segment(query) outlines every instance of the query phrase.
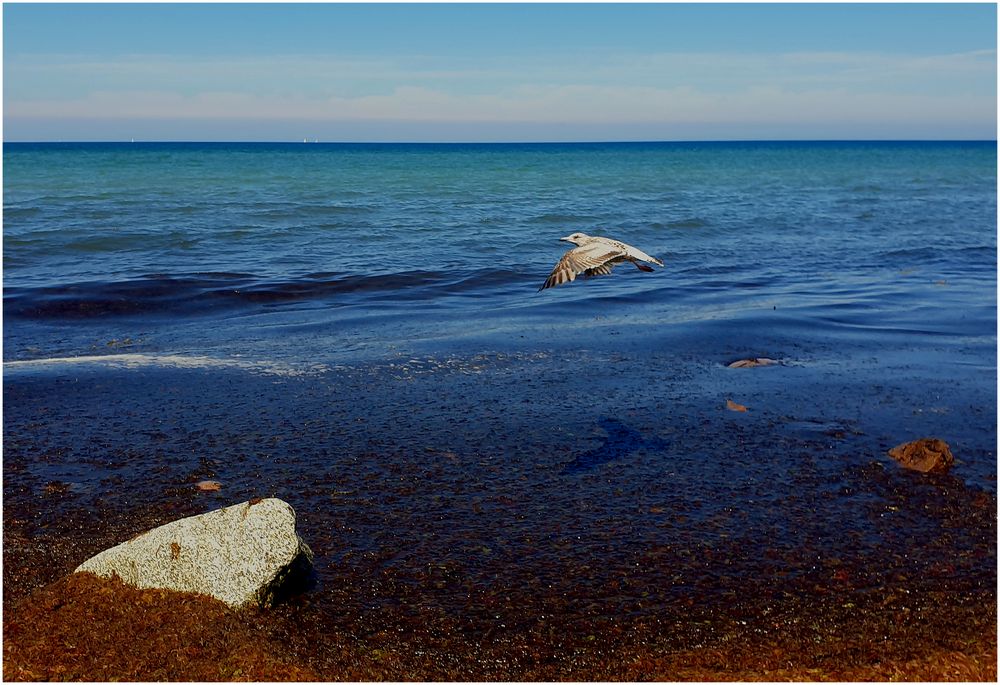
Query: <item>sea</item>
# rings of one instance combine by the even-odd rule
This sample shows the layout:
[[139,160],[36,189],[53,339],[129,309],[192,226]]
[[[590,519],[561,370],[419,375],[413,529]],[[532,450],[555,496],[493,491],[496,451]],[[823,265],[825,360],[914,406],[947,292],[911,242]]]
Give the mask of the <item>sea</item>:
[[[995,334],[996,221],[996,145],[990,143],[792,143],[451,144],[6,144],[4,148],[4,361],[83,355],[113,339],[130,339],[137,353],[201,355],[295,365],[383,359],[395,349],[418,353],[472,349],[581,350],[613,329],[625,329],[641,340],[717,326],[785,332],[790,337],[863,340],[867,335],[987,341]],[[568,245],[557,239],[576,231],[619,238],[665,260],[667,268],[653,276],[619,267],[615,276],[538,293],[537,289]]]
[[[317,552],[318,597],[349,578],[366,589],[336,596],[363,614],[417,593],[425,606],[487,622],[469,588],[487,589],[496,603],[569,616],[658,616],[692,595],[722,610],[750,596],[770,597],[795,581],[811,589],[849,565],[858,590],[916,578],[948,578],[964,587],[995,588],[997,393],[997,143],[872,141],[522,144],[5,143],[3,157],[3,325],[5,509],[26,511],[55,530],[70,512],[201,511],[258,496],[281,496],[296,508],[301,533]],[[575,231],[616,238],[664,261],[652,274],[621,265],[613,273],[539,291]],[[945,439],[957,459],[947,475],[911,474],[886,454],[893,446],[922,437]],[[962,525],[963,512],[986,501],[994,510],[986,523]],[[747,357],[774,361],[755,368],[729,368]],[[196,491],[204,478],[221,483],[217,492]]]

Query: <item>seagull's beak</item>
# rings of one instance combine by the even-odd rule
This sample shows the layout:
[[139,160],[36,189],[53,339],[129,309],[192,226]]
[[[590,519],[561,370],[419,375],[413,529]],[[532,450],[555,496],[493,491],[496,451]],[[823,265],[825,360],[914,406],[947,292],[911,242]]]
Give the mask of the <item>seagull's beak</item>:
[[566,237],[562,237],[559,239],[560,241],[571,242],[572,244],[573,240],[571,238],[571,236],[567,236]]

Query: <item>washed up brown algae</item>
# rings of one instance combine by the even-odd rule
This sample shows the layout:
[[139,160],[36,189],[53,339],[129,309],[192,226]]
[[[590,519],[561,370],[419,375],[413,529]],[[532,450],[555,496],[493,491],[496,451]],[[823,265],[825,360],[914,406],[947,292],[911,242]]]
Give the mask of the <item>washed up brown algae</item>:
[[139,590],[125,585],[116,579],[103,579],[88,573],[74,573],[32,593],[4,615],[3,676],[5,681],[61,680],[66,681],[231,681],[318,680],[317,673],[295,662],[258,627],[255,613],[236,613],[221,602],[201,595],[161,590]]
[[[682,547],[655,547],[595,586],[596,569],[571,560],[553,578],[532,579],[533,568],[512,568],[507,577],[478,583],[468,574],[471,557],[498,556],[503,549],[484,550],[431,564],[412,574],[383,555],[355,565],[327,542],[321,556],[333,567],[321,589],[268,611],[233,612],[213,599],[164,591],[140,591],[84,574],[58,578],[94,540],[61,534],[5,509],[4,677],[8,680],[561,680],[675,680],[992,681],[996,679],[996,607],[993,587],[976,584],[967,564],[987,561],[974,550],[954,556],[940,539],[922,542],[939,558],[913,577],[889,551],[884,559],[818,558],[814,570],[775,567],[774,574],[727,579],[716,575],[715,566],[739,563],[738,550],[719,543],[698,548],[698,560]],[[936,491],[937,511],[952,531],[963,525],[995,535],[995,496],[969,493],[955,482],[942,481]],[[109,511],[67,513],[70,529],[104,538],[118,538],[122,524],[141,531],[173,510],[161,507],[121,512],[109,527],[86,526],[112,517]],[[891,511],[927,505],[910,503],[906,483],[892,479],[893,471],[871,468],[864,477],[890,485]],[[701,571],[690,590],[676,595],[658,579],[682,573],[692,560]],[[794,563],[795,551],[767,550]],[[643,612],[643,604],[660,602],[658,612]],[[303,523],[303,533],[321,538],[320,532]]]
[[[3,676],[6,681],[75,680],[197,681],[412,680],[613,680],[729,681],[826,680],[996,681],[995,622],[968,607],[955,611],[943,597],[939,609],[913,616],[909,608],[884,598],[855,604],[812,598],[767,617],[768,630],[747,619],[716,621],[710,644],[684,648],[670,647],[670,635],[656,634],[668,626],[621,621],[618,625],[590,621],[578,635],[546,617],[508,627],[498,623],[491,634],[469,636],[458,617],[425,616],[433,622],[421,625],[420,616],[409,617],[407,627],[390,622],[372,626],[368,635],[336,631],[316,632],[315,614],[303,606],[289,608],[283,615],[254,611],[235,612],[211,597],[161,590],[140,590],[81,572],[59,580],[21,600],[12,611],[5,612]],[[687,629],[701,630],[708,614],[692,606]]]

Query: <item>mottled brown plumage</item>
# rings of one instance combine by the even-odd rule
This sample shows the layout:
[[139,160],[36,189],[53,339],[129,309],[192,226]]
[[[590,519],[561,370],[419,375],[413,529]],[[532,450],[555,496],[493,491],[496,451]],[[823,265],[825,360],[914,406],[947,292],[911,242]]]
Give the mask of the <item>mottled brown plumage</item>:
[[559,239],[578,245],[564,254],[539,290],[552,287],[575,280],[578,275],[582,274],[586,277],[610,274],[613,266],[629,261],[642,271],[654,270],[640,262],[648,262],[663,266],[662,261],[620,241],[598,236],[590,236],[579,232]]

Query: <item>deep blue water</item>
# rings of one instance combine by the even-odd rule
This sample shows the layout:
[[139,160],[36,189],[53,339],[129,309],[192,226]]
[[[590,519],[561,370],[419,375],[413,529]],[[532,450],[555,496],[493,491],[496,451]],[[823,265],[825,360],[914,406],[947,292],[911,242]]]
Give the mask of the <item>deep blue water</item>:
[[[328,587],[353,574],[370,580],[375,596],[401,577],[428,593],[427,569],[440,561],[529,604],[541,593],[580,593],[583,608],[605,601],[608,614],[660,615],[697,588],[747,596],[748,579],[809,578],[806,588],[829,581],[825,561],[855,564],[866,588],[947,576],[964,587],[995,588],[995,517],[966,515],[996,502],[997,162],[996,143],[802,143],[467,145],[6,144],[4,148],[4,325],[5,507],[57,528],[73,507],[178,511],[276,494],[293,503]],[[575,230],[619,238],[665,261],[653,274],[619,266],[614,274],[537,292]],[[948,440],[958,458],[950,476],[932,479],[905,473],[885,455],[896,444],[926,436]],[[223,481],[222,491],[192,502],[191,487],[206,476]],[[748,356],[776,358],[780,365],[730,370],[726,363]],[[448,584],[432,600],[460,612],[463,600]],[[51,481],[69,483],[66,501],[45,495]],[[615,589],[620,577],[637,578],[646,590]],[[726,410],[726,399],[749,407],[747,413]]]

